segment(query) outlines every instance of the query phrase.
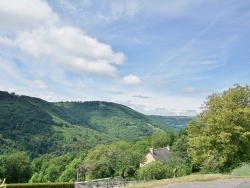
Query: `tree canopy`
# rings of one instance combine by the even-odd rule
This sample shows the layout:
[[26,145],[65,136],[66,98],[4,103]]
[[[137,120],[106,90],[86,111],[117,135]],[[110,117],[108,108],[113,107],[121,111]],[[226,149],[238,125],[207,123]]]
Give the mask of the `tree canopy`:
[[188,153],[195,165],[199,165],[204,171],[227,171],[231,168],[238,165],[240,162],[248,160],[250,156],[249,148],[250,144],[250,90],[248,85],[245,86],[236,85],[221,93],[215,93],[209,96],[204,104],[203,109],[198,119],[191,121],[188,127]]

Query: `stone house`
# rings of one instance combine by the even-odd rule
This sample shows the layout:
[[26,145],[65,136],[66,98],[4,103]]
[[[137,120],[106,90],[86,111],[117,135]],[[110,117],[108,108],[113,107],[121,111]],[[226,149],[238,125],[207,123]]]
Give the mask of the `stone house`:
[[150,148],[150,149],[146,156],[146,161],[142,164],[140,164],[140,168],[141,167],[151,162],[157,161],[161,161],[161,162],[165,163],[171,160],[172,156],[171,152],[170,151],[170,146],[167,146],[167,147],[155,149],[154,148]]

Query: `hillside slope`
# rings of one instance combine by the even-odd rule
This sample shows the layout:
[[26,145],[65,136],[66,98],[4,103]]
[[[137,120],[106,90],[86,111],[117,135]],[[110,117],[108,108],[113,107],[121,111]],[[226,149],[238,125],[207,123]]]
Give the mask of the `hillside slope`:
[[27,151],[32,158],[48,153],[58,155],[73,151],[79,151],[87,149],[101,143],[109,143],[116,140],[123,140],[132,141],[136,139],[151,135],[156,130],[173,130],[173,126],[167,121],[162,121],[159,117],[147,116],[133,110],[126,106],[114,103],[97,101],[89,102],[67,102],[51,103],[37,98],[25,96],[20,96],[13,93],[4,92],[0,92],[0,154],[6,154],[15,151]]

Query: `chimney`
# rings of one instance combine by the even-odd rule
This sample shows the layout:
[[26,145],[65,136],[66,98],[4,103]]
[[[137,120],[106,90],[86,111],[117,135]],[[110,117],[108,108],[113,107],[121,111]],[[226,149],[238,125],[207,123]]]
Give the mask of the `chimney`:
[[169,152],[170,150],[170,145],[166,145],[168,146],[166,147]]
[[149,150],[151,154],[154,154],[154,148],[152,146]]

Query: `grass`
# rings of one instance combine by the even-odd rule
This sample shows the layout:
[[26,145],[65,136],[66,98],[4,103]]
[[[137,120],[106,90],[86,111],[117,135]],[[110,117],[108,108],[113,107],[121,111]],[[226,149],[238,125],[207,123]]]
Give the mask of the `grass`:
[[237,176],[250,176],[250,165],[246,163],[244,163],[239,167],[234,169],[231,173],[232,175]]
[[127,186],[125,187],[136,188],[148,188],[158,186],[162,186],[170,184],[188,182],[195,182],[210,181],[224,179],[241,178],[246,178],[246,176],[225,175],[223,174],[197,174],[195,175],[190,175],[182,177],[172,178],[170,179],[158,180],[145,183],[141,183],[133,185]]

